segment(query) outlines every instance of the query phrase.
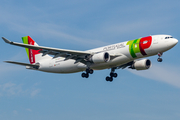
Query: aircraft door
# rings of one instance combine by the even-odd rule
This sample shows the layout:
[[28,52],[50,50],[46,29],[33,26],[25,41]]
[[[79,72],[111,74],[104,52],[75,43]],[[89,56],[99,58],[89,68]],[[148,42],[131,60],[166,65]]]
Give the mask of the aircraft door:
[[49,64],[49,67],[52,68],[54,64],[53,65],[53,60],[51,60]]

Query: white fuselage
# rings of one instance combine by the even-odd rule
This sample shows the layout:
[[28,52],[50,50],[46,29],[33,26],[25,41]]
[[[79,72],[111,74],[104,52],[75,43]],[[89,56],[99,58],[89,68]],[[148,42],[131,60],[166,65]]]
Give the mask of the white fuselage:
[[[158,53],[162,53],[170,49],[176,45],[178,41],[178,40],[168,35],[155,35],[154,36],[150,36],[152,39],[149,48],[143,50],[147,54],[145,55],[142,54],[143,51],[139,52],[138,52],[140,44],[148,44],[146,43],[150,41],[144,41],[141,43],[139,42],[131,44],[133,45],[132,49],[134,49],[133,53],[129,52],[131,51],[130,45],[127,45],[129,41],[119,43],[102,47],[94,49],[88,50],[89,52],[93,53],[108,52],[111,56],[112,59],[110,61],[103,63],[93,63],[89,65],[90,68],[95,70],[99,70],[104,69],[115,67],[125,64],[136,59],[142,58],[150,56],[157,55]],[[59,73],[73,73],[82,71],[86,70],[87,67],[88,66],[80,62],[75,63],[75,60],[72,59],[66,60],[62,57],[57,57],[59,58],[44,59],[40,61],[38,61],[40,64],[40,66],[38,70],[46,72]]]

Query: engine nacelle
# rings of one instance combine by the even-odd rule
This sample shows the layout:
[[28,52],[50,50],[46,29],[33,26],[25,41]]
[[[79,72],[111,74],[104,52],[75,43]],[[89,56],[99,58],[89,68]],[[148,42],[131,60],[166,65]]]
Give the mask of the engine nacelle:
[[109,53],[105,52],[101,52],[103,53],[94,54],[91,58],[90,61],[94,62],[95,63],[102,63],[109,62],[110,58],[110,57]]
[[142,59],[144,60],[135,61],[133,65],[132,64],[132,69],[141,70],[145,70],[150,68],[151,66],[151,61],[148,59]]

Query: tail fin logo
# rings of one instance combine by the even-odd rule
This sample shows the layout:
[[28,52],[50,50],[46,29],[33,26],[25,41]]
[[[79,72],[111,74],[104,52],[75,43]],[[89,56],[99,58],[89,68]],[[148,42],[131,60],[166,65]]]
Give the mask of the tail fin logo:
[[[35,50],[27,48],[25,48],[30,62],[31,64],[36,63],[35,59],[36,61],[35,56],[35,55],[40,54],[39,51],[41,50]],[[22,37],[23,43],[26,44],[38,46],[34,40],[29,36],[24,36],[26,37]]]

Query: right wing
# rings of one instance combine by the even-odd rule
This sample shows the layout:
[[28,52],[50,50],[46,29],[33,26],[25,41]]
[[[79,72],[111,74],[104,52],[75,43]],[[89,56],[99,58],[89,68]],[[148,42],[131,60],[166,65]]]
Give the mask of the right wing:
[[[42,57],[43,56],[47,54],[52,55],[54,55],[54,58],[58,57],[62,57],[66,58],[63,60],[74,59],[75,61],[75,63],[81,62],[85,64],[87,64],[87,62],[91,62],[87,60],[95,54],[98,54],[99,52],[82,51],[73,50],[61,49],[48,47],[40,46],[36,46],[28,44],[19,43],[15,42],[13,42],[3,37],[2,38],[6,43],[17,46],[27,48],[36,50],[40,50],[39,53],[43,53]],[[112,60],[113,59],[117,57],[122,56],[122,54],[110,54]]]
[[89,52],[80,51],[72,50],[62,49],[47,47],[41,46],[37,46],[26,44],[21,43],[13,42],[3,37],[1,38],[7,43],[18,46],[31,49],[44,51],[48,51],[61,53],[65,53],[79,55],[83,55],[92,54]]
[[2,38],[6,43],[17,46],[27,48],[37,50],[41,50],[38,52],[43,53],[43,56],[47,54],[54,55],[54,58],[59,57],[65,57],[65,60],[71,59],[75,59],[77,63],[78,62],[83,61],[84,59],[90,55],[92,55],[92,53],[90,52],[79,51],[73,50],[62,49],[47,47],[41,46],[37,46],[26,44],[21,43],[13,42],[3,37]]

